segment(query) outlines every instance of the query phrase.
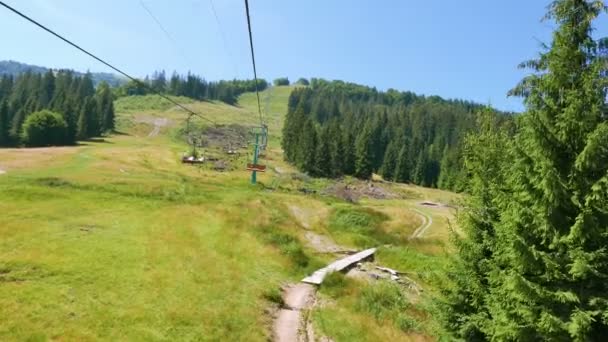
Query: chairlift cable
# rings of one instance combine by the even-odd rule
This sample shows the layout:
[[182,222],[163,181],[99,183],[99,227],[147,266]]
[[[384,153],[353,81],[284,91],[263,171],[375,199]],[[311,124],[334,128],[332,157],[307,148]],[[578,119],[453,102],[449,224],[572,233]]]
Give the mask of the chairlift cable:
[[248,0],[245,0],[245,6],[248,28],[249,38],[251,54],[253,68],[256,94],[258,110],[260,119],[260,124],[264,127],[264,122],[262,113],[261,108],[259,92],[258,86],[258,82],[256,66],[253,41],[252,34],[251,23]]
[[214,121],[205,117],[199,113],[195,112],[158,91],[152,88],[140,80],[130,75],[117,67],[114,66],[108,62],[83,48],[42,24],[2,1],[0,1],[0,5],[11,11],[26,20],[42,29],[87,55],[115,71],[141,86],[145,87],[154,93],[174,104],[192,115],[194,115],[217,126],[218,124]]

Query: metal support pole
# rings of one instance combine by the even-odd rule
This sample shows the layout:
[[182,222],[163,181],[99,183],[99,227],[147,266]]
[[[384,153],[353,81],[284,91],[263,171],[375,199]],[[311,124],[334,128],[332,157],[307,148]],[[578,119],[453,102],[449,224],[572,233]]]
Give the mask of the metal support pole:
[[[259,133],[255,133],[256,138],[255,142],[254,151],[253,162],[254,166],[257,165],[258,159],[259,147]],[[255,185],[257,181],[257,171],[253,170],[252,173],[251,180],[251,184]]]

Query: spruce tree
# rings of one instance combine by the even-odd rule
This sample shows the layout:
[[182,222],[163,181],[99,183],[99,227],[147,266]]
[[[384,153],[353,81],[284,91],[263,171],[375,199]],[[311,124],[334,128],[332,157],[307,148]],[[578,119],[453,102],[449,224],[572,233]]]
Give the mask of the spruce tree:
[[91,107],[86,103],[81,106],[77,123],[76,138],[78,140],[84,140],[88,138],[89,137],[88,133],[89,131],[88,125],[89,121],[88,114],[88,109]]
[[485,333],[486,326],[492,324],[487,302],[490,272],[495,269],[494,250],[496,242],[495,225],[500,221],[499,204],[501,197],[506,195],[503,188],[506,181],[507,169],[510,165],[512,156],[509,149],[510,137],[494,122],[496,118],[490,110],[484,110],[478,117],[479,133],[468,135],[465,140],[465,167],[469,180],[468,195],[464,204],[467,209],[458,216],[459,225],[467,238],[454,237],[456,252],[452,258],[448,276],[451,282],[442,283],[440,287],[443,295],[438,302],[438,310],[434,313],[437,318],[452,335],[470,341],[490,340],[491,335]]
[[426,168],[427,164],[426,151],[422,149],[419,153],[414,166],[411,172],[411,179],[415,184],[423,186],[427,186],[426,181]]
[[[521,117],[518,132],[512,144],[508,164],[497,179],[484,175],[493,171],[481,171],[481,177],[502,181],[488,186],[491,196],[473,195],[480,204],[477,210],[469,210],[468,217],[480,224],[463,223],[467,237],[462,243],[469,247],[459,249],[458,257],[462,260],[460,278],[474,276],[479,279],[465,285],[455,281],[465,300],[452,301],[447,310],[455,313],[446,325],[455,335],[469,339],[474,336],[489,340],[551,340],[601,341],[608,336],[608,234],[608,125],[606,114],[606,62],[599,45],[591,38],[592,22],[605,8],[602,1],[560,0],[552,2],[547,17],[556,21],[558,26],[548,50],[537,59],[523,64],[534,69],[536,73],[524,79],[512,93],[524,97],[527,113]],[[490,169],[493,164],[484,162],[480,169]]]
[[373,171],[372,166],[372,148],[373,140],[372,142],[373,135],[372,124],[370,120],[364,125],[363,129],[358,136],[355,145],[355,176],[362,179],[370,179]]
[[336,177],[340,176],[344,174],[344,160],[345,150],[342,131],[339,122],[335,118],[330,126],[328,139],[330,140],[332,166],[331,167],[331,176]]
[[308,173],[313,174],[315,173],[315,168],[316,164],[315,162],[317,143],[317,135],[316,128],[312,120],[313,119],[308,118],[305,122],[302,131],[302,135],[300,139],[299,168]]
[[9,133],[10,123],[8,101],[4,100],[0,102],[0,147],[9,145],[10,140],[9,137]]
[[112,94],[109,85],[105,82],[99,84],[95,100],[96,99],[97,110],[100,121],[100,132],[107,132],[113,130],[115,126],[115,118]]
[[[355,155],[354,140],[353,135],[349,129],[346,129],[341,137],[343,142],[344,151],[342,163],[342,170],[345,175],[354,175],[355,171]],[[341,139],[338,136],[337,139]]]
[[331,143],[328,130],[327,128],[322,128],[319,135],[316,149],[315,160],[314,174],[318,176],[325,177],[331,177],[332,175]]
[[410,173],[411,175],[411,166],[410,168],[411,163],[408,154],[408,149],[407,145],[403,145],[400,149],[398,155],[394,173],[393,174],[393,179],[398,182],[405,183],[409,183],[411,180]]
[[383,178],[390,181],[395,179],[395,173],[399,159],[399,142],[395,140],[390,142],[387,147],[385,154],[383,158],[383,163],[380,172]]

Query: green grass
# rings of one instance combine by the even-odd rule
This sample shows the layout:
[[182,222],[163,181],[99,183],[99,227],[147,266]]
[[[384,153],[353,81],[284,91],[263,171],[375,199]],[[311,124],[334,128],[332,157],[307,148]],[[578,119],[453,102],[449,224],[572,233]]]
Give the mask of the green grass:
[[384,222],[388,220],[388,217],[382,213],[369,208],[355,206],[348,204],[349,205],[338,204],[330,215],[328,225],[328,230],[337,241],[341,241],[348,245],[353,245],[360,248],[367,248],[376,246],[387,243],[396,242],[395,238],[384,231],[382,226]]
[[[116,103],[120,133],[106,138],[104,142],[87,142],[75,147],[24,150],[0,149],[0,160],[7,173],[0,176],[0,324],[0,341],[47,340],[83,341],[104,340],[268,340],[272,323],[268,308],[282,304],[280,286],[287,282],[295,282],[330,260],[331,256],[317,254],[307,245],[301,224],[290,211],[290,204],[309,208],[311,230],[328,234],[345,246],[367,247],[390,243],[396,246],[379,249],[377,259],[389,267],[415,272],[412,278],[433,285],[432,269],[441,266],[441,255],[423,252],[427,247],[420,242],[405,244],[403,236],[418,224],[411,216],[400,216],[403,207],[412,204],[406,200],[367,202],[355,206],[320,194],[333,181],[303,177],[283,162],[280,147],[280,129],[291,87],[276,87],[261,93],[264,108],[266,95],[271,93],[267,116],[272,138],[265,163],[288,171],[280,175],[270,171],[258,175],[259,186],[249,185],[249,173],[244,170],[247,154],[233,160],[228,172],[214,172],[210,166],[199,167],[180,164],[181,153],[188,149],[179,136],[186,114],[157,96],[120,98]],[[329,276],[321,295],[335,302],[312,313],[316,327],[335,340],[369,341],[407,339],[417,328],[404,321],[386,318],[402,307],[372,306],[377,290],[338,274]],[[257,104],[254,93],[243,94],[237,106],[178,98],[180,102],[222,124],[257,125]],[[171,122],[158,136],[147,137],[152,128],[150,118],[165,117]],[[315,194],[304,194],[300,189],[314,190]],[[435,249],[438,241],[429,242]]]
[[368,341],[407,340],[419,337],[424,328],[416,316],[417,305],[412,303],[409,297],[401,287],[393,283],[386,281],[371,282],[349,279],[338,273],[333,273],[328,276],[321,287],[319,296],[324,304],[313,312],[313,320],[317,328],[322,335],[329,336],[337,341]]
[[[0,301],[0,341],[40,340],[232,340],[263,341],[270,335],[271,317],[265,314],[268,306],[278,301],[277,292],[282,282],[299,278],[318,263],[290,228],[289,216],[282,212],[280,199],[248,184],[248,173],[244,171],[221,173],[183,165],[178,160],[184,145],[167,134],[147,138],[151,125],[135,123],[139,117],[167,117],[179,123],[184,115],[155,96],[123,98],[116,103],[122,135],[111,136],[102,143],[88,143],[80,147],[40,150],[0,150],[0,156],[9,173],[0,177]],[[247,111],[218,103],[188,103],[197,109],[209,109],[208,114],[239,123]],[[268,177],[260,174],[261,182]]]

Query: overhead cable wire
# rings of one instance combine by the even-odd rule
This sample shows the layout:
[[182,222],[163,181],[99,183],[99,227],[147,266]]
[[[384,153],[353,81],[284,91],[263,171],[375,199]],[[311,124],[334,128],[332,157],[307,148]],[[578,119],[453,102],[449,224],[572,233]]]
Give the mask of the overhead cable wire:
[[253,68],[256,94],[258,109],[260,120],[261,125],[264,125],[264,122],[261,109],[259,92],[257,75],[255,58],[253,41],[252,34],[251,23],[249,11],[249,7],[248,0],[245,0],[245,6],[248,28],[249,38],[251,54]]
[[195,112],[156,90],[150,87],[145,83],[138,79],[130,75],[106,61],[83,48],[42,24],[2,1],[0,1],[0,5],[4,7],[47,32],[94,59],[136,83],[147,88],[161,97],[167,100],[192,115],[198,116],[200,118],[217,126],[218,124],[214,121],[205,117],[199,113]]
[[230,58],[232,62],[233,66],[235,70],[235,77],[239,77],[239,72],[237,64],[234,59],[234,57],[230,50],[228,45],[226,36],[223,29],[216,10],[214,4],[213,0],[209,0],[210,6],[218,27],[218,30],[222,39],[224,48],[226,53]]
[[140,5],[157,25],[181,56],[186,62],[191,63],[191,61],[187,54],[183,50],[173,37],[160,21],[157,16],[155,16],[151,9],[147,6],[143,0],[140,0]]

